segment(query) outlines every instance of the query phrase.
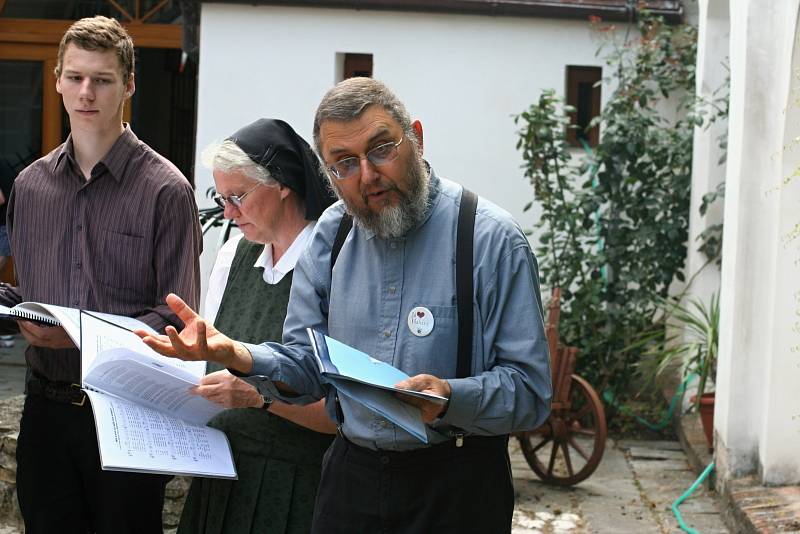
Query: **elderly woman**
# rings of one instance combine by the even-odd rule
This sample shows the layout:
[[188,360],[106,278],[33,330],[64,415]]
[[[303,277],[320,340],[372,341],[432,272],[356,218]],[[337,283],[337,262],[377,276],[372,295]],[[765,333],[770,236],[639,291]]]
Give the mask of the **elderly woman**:
[[[224,210],[225,218],[234,220],[243,234],[228,241],[220,250],[211,276],[204,316],[214,320],[215,327],[227,335],[246,342],[280,341],[289,297],[293,269],[310,236],[316,219],[333,200],[310,146],[285,122],[273,119],[261,119],[239,130],[220,145],[206,149],[203,160],[212,169],[216,188],[215,200]],[[290,533],[309,532],[322,457],[336,429],[326,414],[322,401],[308,406],[293,406],[262,397],[253,387],[222,369],[206,375],[195,392],[230,409],[217,416],[210,424],[228,434],[237,467],[238,481],[197,478],[193,481],[178,530],[179,534],[216,533]]]

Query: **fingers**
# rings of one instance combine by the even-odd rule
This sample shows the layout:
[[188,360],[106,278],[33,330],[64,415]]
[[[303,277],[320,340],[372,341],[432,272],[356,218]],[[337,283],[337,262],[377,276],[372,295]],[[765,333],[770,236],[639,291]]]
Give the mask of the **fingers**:
[[177,357],[184,360],[191,361],[203,359],[200,355],[197,354],[196,348],[185,343],[176,329],[171,326],[166,326],[165,332],[169,339],[173,353]]
[[135,332],[140,336],[145,344],[158,353],[166,356],[177,357],[176,351],[174,349],[169,337],[161,335],[155,336],[142,331]]
[[240,380],[231,374],[231,373],[224,369],[223,370],[212,372],[200,378],[199,385],[206,386],[228,384]]
[[186,324],[187,324],[199,316],[179,297],[173,293],[170,293],[166,298],[166,302],[172,311]]
[[450,390],[449,383],[445,380],[440,379],[432,375],[426,374],[420,374],[409,378],[395,384],[395,388],[431,393],[445,397],[449,397]]

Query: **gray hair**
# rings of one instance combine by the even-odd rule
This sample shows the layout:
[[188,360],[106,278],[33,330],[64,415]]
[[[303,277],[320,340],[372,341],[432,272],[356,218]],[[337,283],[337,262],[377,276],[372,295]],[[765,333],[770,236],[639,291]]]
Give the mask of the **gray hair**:
[[318,154],[322,155],[320,132],[321,124],[327,121],[348,122],[356,120],[369,107],[375,105],[379,106],[387,112],[400,126],[411,142],[416,146],[416,138],[413,134],[410,116],[404,105],[391,91],[385,84],[375,79],[362,77],[354,77],[340,82],[326,93],[318,107],[314,120],[313,135],[315,146]]
[[237,145],[233,141],[228,139],[220,143],[214,143],[204,149],[201,155],[201,160],[204,166],[211,169],[226,172],[239,172],[255,180],[257,180],[269,186],[277,186],[280,184],[265,167],[257,164]]

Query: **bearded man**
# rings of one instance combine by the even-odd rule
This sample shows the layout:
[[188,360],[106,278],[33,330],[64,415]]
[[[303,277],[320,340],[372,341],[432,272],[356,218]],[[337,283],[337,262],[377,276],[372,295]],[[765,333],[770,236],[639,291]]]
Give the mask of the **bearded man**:
[[[167,300],[187,326],[180,334],[168,327],[166,337],[141,336],[159,352],[181,358],[217,361],[248,378],[264,394],[290,403],[307,403],[326,397],[328,411],[339,425],[339,434],[326,454],[315,507],[313,533],[388,532],[510,532],[514,498],[507,448],[508,434],[540,426],[549,413],[551,385],[536,262],[523,232],[505,211],[483,199],[478,199],[466,272],[474,290],[459,300],[456,261],[462,186],[438,176],[423,158],[423,131],[420,121],[412,121],[404,106],[383,83],[367,78],[352,78],[337,85],[324,96],[315,116],[314,141],[339,200],[321,216],[307,249],[296,266],[282,344],[249,345],[233,341],[214,330],[174,295]],[[320,377],[306,328],[313,328],[400,369],[412,376],[396,387],[433,393],[449,399],[447,405],[415,400],[426,424],[427,444],[326,384]],[[352,230],[340,224],[346,212],[353,218]],[[458,338],[466,333],[467,344]]]

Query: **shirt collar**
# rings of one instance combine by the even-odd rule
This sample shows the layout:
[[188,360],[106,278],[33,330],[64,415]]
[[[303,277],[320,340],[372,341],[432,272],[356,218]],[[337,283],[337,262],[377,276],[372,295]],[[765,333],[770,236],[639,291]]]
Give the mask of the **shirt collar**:
[[60,163],[65,156],[68,156],[72,159],[74,159],[74,150],[72,138],[71,133],[70,133],[67,138],[66,142],[62,144],[56,157],[51,170],[54,174]]
[[311,236],[315,223],[311,220],[295,239],[277,263],[273,265],[272,245],[265,245],[263,251],[256,260],[253,266],[255,268],[264,268],[264,273],[263,278],[266,283],[272,284],[276,284],[287,274],[294,269]]
[[[124,123],[124,129],[122,133],[109,150],[98,163],[103,165],[114,178],[117,182],[121,181],[125,167],[130,158],[130,156],[137,146],[139,141],[137,137],[132,131],[128,123]],[[67,138],[66,142],[62,145],[53,165],[52,171],[55,172],[63,158],[67,155],[74,163],[74,145],[72,136],[70,132]]]

